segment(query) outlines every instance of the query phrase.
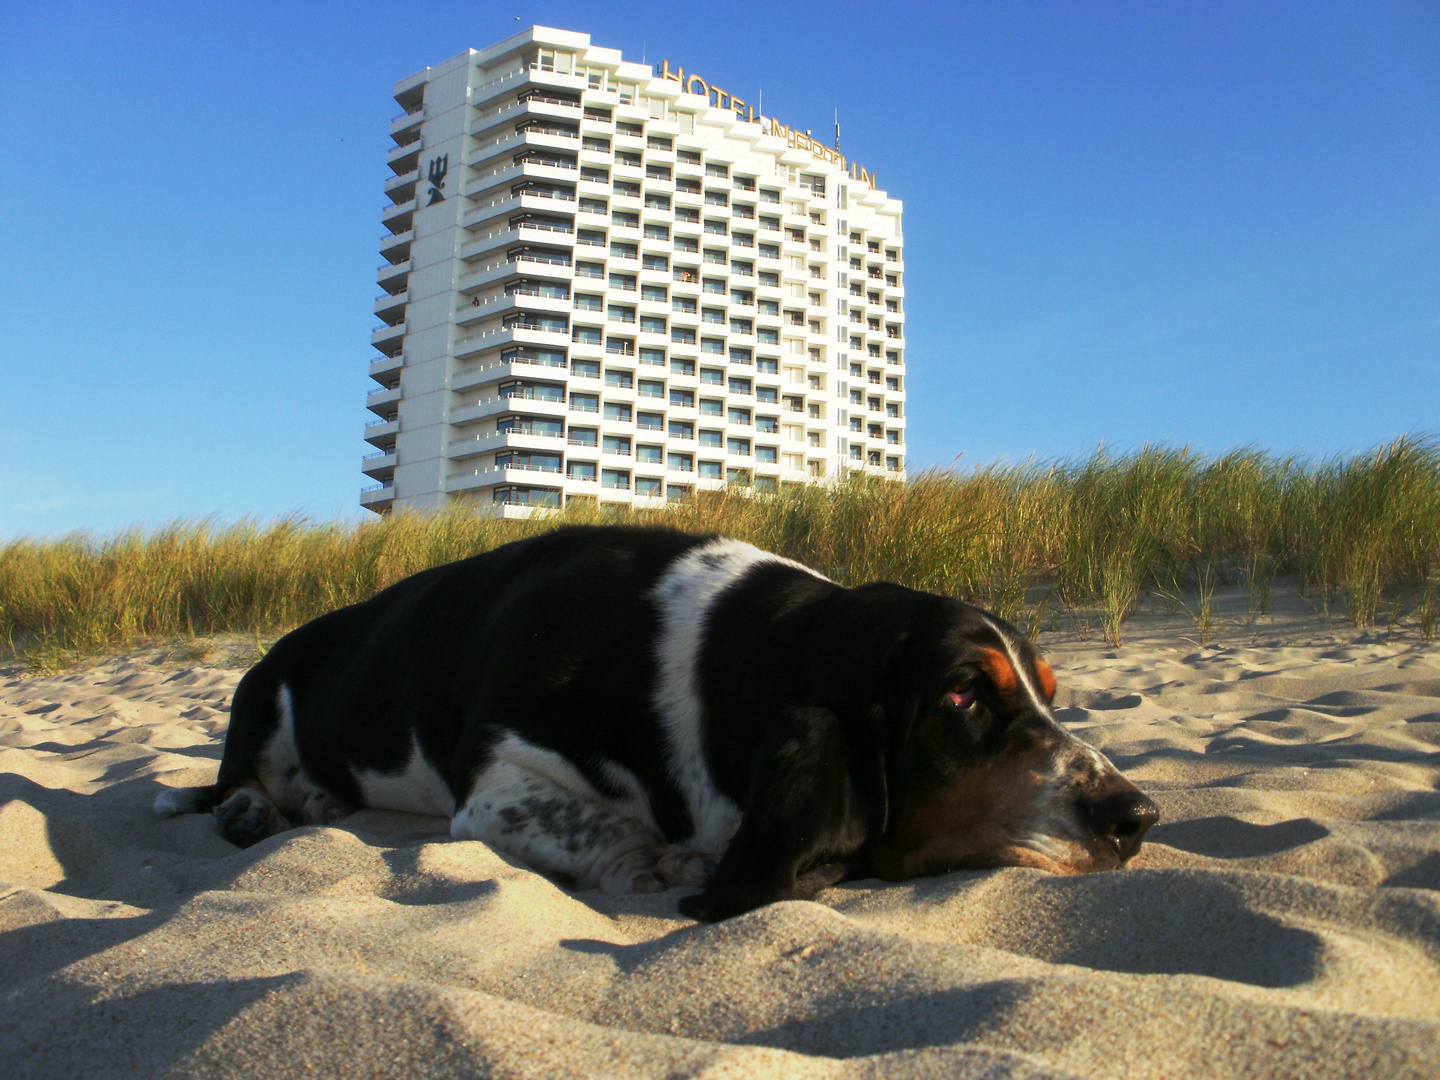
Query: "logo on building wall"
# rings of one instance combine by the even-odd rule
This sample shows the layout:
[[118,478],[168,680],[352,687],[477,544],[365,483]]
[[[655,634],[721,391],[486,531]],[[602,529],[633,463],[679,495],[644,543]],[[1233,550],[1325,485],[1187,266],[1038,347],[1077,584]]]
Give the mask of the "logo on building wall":
[[433,205],[445,199],[441,191],[444,186],[444,179],[448,171],[448,153],[431,159],[428,165],[428,180],[430,184],[429,199],[426,205]]

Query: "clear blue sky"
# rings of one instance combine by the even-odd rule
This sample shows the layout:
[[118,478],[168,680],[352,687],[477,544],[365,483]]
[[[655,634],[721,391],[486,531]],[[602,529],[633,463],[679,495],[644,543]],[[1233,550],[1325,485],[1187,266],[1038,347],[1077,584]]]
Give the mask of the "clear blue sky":
[[905,203],[911,467],[1070,455],[1163,441],[1216,452],[1241,444],[1322,454],[1358,450],[1409,432],[1440,430],[1440,5],[1419,3],[1031,3],[837,4],[565,3],[284,4],[10,3],[0,9],[0,85],[7,144],[0,184],[0,366],[8,403],[0,430],[0,537],[159,524],[178,517],[363,516],[357,507],[368,362],[392,82],[471,47],[483,47],[535,23],[590,32],[594,43],[699,71],[790,125],[826,133],[839,106],[844,149]]

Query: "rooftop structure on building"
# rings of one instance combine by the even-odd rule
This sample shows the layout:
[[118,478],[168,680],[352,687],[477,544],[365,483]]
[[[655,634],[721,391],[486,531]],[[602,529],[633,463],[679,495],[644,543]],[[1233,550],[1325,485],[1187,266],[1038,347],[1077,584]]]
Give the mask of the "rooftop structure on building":
[[903,479],[905,471],[904,270],[900,203],[877,188],[871,171],[668,60],[657,68],[622,60],[619,51],[594,47],[586,34],[536,27],[490,48],[463,54],[396,83],[385,209],[372,378],[362,505],[374,511],[438,508],[460,499],[507,517],[580,499],[645,507],[733,483],[772,492],[787,484],[829,482],[854,470]]

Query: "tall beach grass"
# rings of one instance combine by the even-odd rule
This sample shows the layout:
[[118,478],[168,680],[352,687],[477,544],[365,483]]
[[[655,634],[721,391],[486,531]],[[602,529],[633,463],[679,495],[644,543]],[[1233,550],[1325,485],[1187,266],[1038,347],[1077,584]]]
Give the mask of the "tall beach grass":
[[903,484],[855,477],[833,488],[803,487],[764,497],[729,489],[643,513],[578,508],[521,521],[492,520],[459,509],[431,515],[398,515],[358,525],[282,520],[269,525],[192,522],[101,538],[19,539],[0,546],[0,647],[14,654],[94,651],[152,639],[228,633],[271,635],[336,607],[357,601],[419,570],[568,523],[623,520],[731,535],[815,566],[846,585],[882,578],[975,601],[1033,629],[1045,607],[1093,615],[1106,638],[1120,644],[1125,622],[1145,594],[1160,594],[1187,605],[1203,628],[1216,580],[1238,581],[1247,587],[1253,612],[1264,611],[1275,578],[1285,576],[1360,627],[1371,625],[1398,596],[1410,602],[1427,637],[1435,629],[1437,563],[1440,559],[1440,446],[1432,439],[1405,438],[1356,457],[1311,460],[1242,449],[1217,458],[1159,446],[1116,457],[1102,452],[1083,460],[990,466],[967,473],[927,472]]

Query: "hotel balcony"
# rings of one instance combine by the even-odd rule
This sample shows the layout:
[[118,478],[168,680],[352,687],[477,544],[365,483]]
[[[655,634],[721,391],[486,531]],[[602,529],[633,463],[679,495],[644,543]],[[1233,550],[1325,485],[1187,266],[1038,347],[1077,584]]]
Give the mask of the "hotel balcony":
[[418,168],[402,174],[394,176],[385,182],[384,189],[385,194],[391,197],[394,202],[401,202],[406,201],[414,197],[416,184],[419,176]]
[[362,473],[378,480],[384,481],[392,478],[397,462],[397,455],[393,450],[389,451],[382,450],[362,456]]
[[396,137],[407,131],[418,127],[425,120],[427,109],[422,105],[412,110],[394,117],[391,122],[390,133],[392,137]]
[[472,117],[467,126],[467,133],[472,136],[482,136],[496,127],[511,125],[528,117],[551,119],[569,124],[577,124],[582,120],[583,107],[578,95],[573,100],[536,88],[519,99],[500,106],[496,111],[483,111]]
[[390,353],[401,345],[406,329],[406,324],[403,320],[395,325],[380,327],[372,331],[371,344],[383,352]]
[[560,89],[576,96],[588,89],[586,76],[544,71],[535,66],[518,71],[512,71],[469,89],[466,94],[470,105],[479,106],[509,92],[526,89],[530,87]]
[[366,408],[383,417],[393,410],[389,408],[402,397],[402,390],[397,386],[393,388],[383,387],[372,390],[366,396]]
[[455,323],[462,325],[467,325],[483,319],[518,311],[530,311],[568,315],[573,309],[573,300],[547,297],[518,292],[514,292],[490,298],[478,304],[461,305],[455,316]]
[[567,401],[554,401],[511,395],[502,396],[496,395],[483,398],[475,404],[452,409],[449,420],[451,424],[460,425],[510,413],[532,416],[555,418],[569,417],[571,411]]
[[407,276],[411,268],[411,263],[408,258],[396,263],[388,263],[378,268],[376,281],[382,288],[394,283],[399,283],[400,279]]
[[576,213],[576,196],[563,193],[550,194],[539,191],[527,191],[517,195],[505,193],[486,205],[473,209],[462,218],[461,225],[468,230],[480,228],[492,220],[501,219],[507,222],[510,216],[523,211],[549,215],[565,215]]
[[397,255],[402,259],[409,259],[409,245],[413,238],[413,231],[408,227],[388,235],[382,236],[379,249],[381,254],[388,258],[392,255]]
[[382,222],[395,231],[398,227],[399,231],[410,230],[413,213],[416,208],[416,199],[413,197],[405,201],[382,208]]
[[558,332],[538,329],[524,325],[488,331],[463,338],[456,342],[451,354],[457,358],[472,356],[488,350],[513,344],[534,346],[550,349],[564,349],[570,345],[570,332]]
[[374,305],[374,314],[381,319],[396,318],[403,318],[403,309],[409,300],[408,289],[403,289],[395,294],[384,294],[376,299]]
[[508,448],[536,450],[562,453],[566,445],[565,436],[553,436],[519,432],[492,432],[465,438],[451,439],[445,454],[453,460],[462,460],[500,449]]
[[452,473],[446,480],[445,491],[450,492],[469,491],[502,485],[513,485],[531,487],[539,487],[556,491],[558,496],[563,480],[563,472],[556,470],[507,466],[502,468],[487,467],[468,472]]
[[389,420],[382,419],[368,422],[365,426],[363,436],[364,440],[378,447],[389,444],[400,429],[400,420],[398,418]]
[[360,492],[360,503],[362,507],[382,513],[392,509],[395,495],[393,480],[385,483],[363,488]]
[[412,141],[391,147],[387,154],[386,163],[398,173],[408,172],[418,164],[418,155],[422,145],[422,140],[417,135]]
[[522,273],[526,276],[554,281],[568,281],[575,275],[568,259],[551,261],[542,259],[532,253],[522,253],[510,258],[498,261],[464,276],[458,281],[458,289],[464,293],[505,279],[517,273]]
[[369,361],[368,375],[373,379],[381,379],[388,382],[391,376],[396,375],[404,365],[404,358],[402,354],[393,356],[382,356]]

